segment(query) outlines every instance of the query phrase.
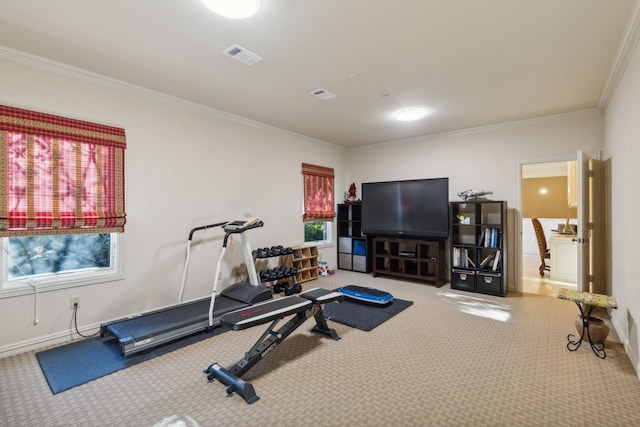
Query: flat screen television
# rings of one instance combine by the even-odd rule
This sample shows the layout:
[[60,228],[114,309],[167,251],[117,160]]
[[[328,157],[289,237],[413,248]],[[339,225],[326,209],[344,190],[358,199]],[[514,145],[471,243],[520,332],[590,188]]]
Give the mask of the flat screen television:
[[448,185],[448,178],[426,179],[366,183],[362,183],[362,233],[369,235],[444,239],[448,237],[449,190]]

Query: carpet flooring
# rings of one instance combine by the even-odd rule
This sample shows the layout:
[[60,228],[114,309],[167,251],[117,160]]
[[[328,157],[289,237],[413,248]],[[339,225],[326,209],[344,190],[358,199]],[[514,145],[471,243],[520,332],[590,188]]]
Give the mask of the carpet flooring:
[[336,274],[302,284],[304,288],[332,289],[349,284],[368,286],[391,292],[395,298],[412,301],[414,305],[368,332],[328,320],[342,339],[338,341],[310,332],[312,320],[292,334],[243,377],[253,384],[260,400],[249,406],[239,395],[228,396],[222,383],[208,381],[202,371],[215,362],[227,368],[238,361],[262,333],[262,327],[227,333],[179,349],[58,394],[52,393],[33,352],[27,352],[0,360],[0,425],[13,426],[211,426],[346,426],[640,426],[640,380],[613,329],[606,342],[607,358],[598,359],[587,345],[572,353],[566,349],[567,334],[575,333],[576,305],[550,296],[511,293],[503,298],[453,290],[447,285],[440,287],[339,270]]

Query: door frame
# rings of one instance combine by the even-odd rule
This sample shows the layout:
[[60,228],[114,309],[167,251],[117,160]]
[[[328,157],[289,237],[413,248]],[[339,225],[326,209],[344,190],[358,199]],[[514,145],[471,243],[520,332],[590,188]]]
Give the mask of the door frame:
[[514,287],[513,291],[520,293],[523,291],[523,257],[522,250],[523,246],[522,229],[522,166],[527,165],[545,163],[562,162],[576,160],[577,155],[575,151],[570,153],[558,154],[526,159],[517,160],[515,167],[516,182],[515,197],[515,204],[512,217],[513,222],[512,235],[514,236],[513,243],[515,250],[513,258],[514,262],[512,266],[514,273]]

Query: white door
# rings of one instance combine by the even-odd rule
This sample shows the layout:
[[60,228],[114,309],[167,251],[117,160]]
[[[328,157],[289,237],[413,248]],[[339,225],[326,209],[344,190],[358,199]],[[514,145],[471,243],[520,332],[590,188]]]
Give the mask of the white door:
[[577,215],[578,223],[576,240],[578,244],[578,258],[577,291],[589,291],[589,285],[588,279],[589,273],[589,240],[590,236],[589,229],[589,158],[583,151],[578,151],[577,156],[577,165],[576,169],[577,175],[578,208]]

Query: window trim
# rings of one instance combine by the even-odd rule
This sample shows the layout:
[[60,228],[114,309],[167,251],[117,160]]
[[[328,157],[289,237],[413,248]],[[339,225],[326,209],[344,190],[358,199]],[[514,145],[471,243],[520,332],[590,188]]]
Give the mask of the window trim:
[[[302,221],[302,227],[304,246],[317,246],[321,248],[328,247],[332,247],[334,243],[333,234],[333,221]],[[318,241],[304,241],[305,229],[305,225],[312,222],[322,222],[326,224],[325,227],[328,227],[328,230],[326,230],[327,239]]]
[[80,271],[74,271],[46,274],[33,279],[17,279],[10,285],[8,278],[6,242],[2,237],[2,246],[0,258],[0,299],[28,295],[37,292],[46,292],[116,281],[124,279],[124,257],[123,244],[124,238],[123,233],[111,233],[111,261],[112,267],[108,269],[84,269]]

